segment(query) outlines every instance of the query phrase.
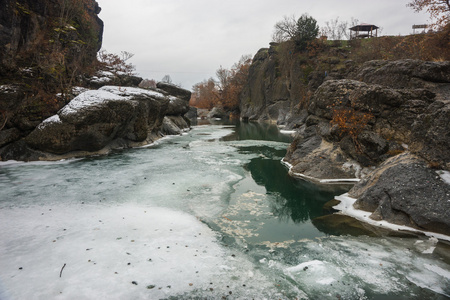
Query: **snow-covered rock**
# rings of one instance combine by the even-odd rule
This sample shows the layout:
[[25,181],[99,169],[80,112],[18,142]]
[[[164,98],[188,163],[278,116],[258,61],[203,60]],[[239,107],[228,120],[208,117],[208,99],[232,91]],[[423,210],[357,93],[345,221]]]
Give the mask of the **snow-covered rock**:
[[[151,90],[129,87],[105,86],[98,90],[91,90],[83,92],[72,100],[55,115],[43,121],[25,140],[26,147],[39,151],[38,159],[51,159],[55,156],[79,156],[96,153],[102,153],[110,149],[139,146],[150,143],[163,135],[163,120],[167,114],[177,118],[177,123],[172,125],[180,127],[172,132],[180,133],[183,128],[190,127],[183,118],[183,113],[189,105],[186,101],[170,95],[166,92],[157,90]],[[29,158],[36,159],[36,155]]]
[[354,186],[349,192],[349,196],[357,200],[354,205],[355,208],[366,211],[372,220],[384,220],[394,224],[405,225],[418,229],[422,229],[443,234],[450,235],[450,186],[445,182],[445,178],[440,177],[434,170],[429,169],[425,161],[407,152],[388,159],[364,179]]

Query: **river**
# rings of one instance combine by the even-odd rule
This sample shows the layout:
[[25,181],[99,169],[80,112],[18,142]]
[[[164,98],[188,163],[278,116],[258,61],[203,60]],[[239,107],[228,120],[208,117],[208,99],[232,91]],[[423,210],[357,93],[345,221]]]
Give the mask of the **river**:
[[166,137],[147,147],[114,151],[108,155],[55,162],[8,162],[0,164],[0,300],[29,299],[448,299],[450,295],[450,266],[440,253],[449,251],[434,239],[426,237],[377,237],[351,226],[338,227],[320,219],[332,213],[322,207],[331,199],[346,191],[345,187],[321,187],[289,177],[281,162],[291,138],[280,133],[275,125],[247,123],[200,125],[181,136]]

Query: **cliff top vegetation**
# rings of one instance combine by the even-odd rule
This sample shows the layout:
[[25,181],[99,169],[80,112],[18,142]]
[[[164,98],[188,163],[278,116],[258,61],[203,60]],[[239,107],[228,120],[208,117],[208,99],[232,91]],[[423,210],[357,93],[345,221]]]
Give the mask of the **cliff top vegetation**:
[[[332,74],[338,78],[344,78],[355,68],[365,62],[372,60],[383,60],[416,59],[428,61],[443,61],[450,60],[450,26],[449,21],[450,5],[448,0],[415,0],[406,5],[417,11],[425,10],[429,12],[432,23],[429,32],[404,36],[383,36],[365,39],[349,39],[348,28],[358,24],[358,20],[353,18],[350,22],[340,21],[338,17],[325,23],[323,27],[319,28],[315,19],[305,13],[298,19],[294,16],[286,16],[274,25],[273,42],[270,49],[263,49],[253,58],[253,62],[257,62],[260,55],[274,56],[276,62],[277,76],[284,76],[287,80],[291,77],[290,72],[293,67],[302,69],[303,76],[299,79],[307,88],[301,94],[299,107],[305,107],[313,91],[317,88],[311,80],[312,73],[328,75]],[[239,94],[248,79],[243,75],[247,74],[250,67],[250,60],[246,58],[245,63],[242,59],[230,70],[219,69],[217,75],[219,81],[211,78],[193,86],[191,105],[200,108],[210,109],[215,106],[221,106],[235,114],[239,113]],[[239,84],[233,85],[233,97],[229,97],[227,93],[223,93],[223,83],[220,78],[225,74],[239,77]],[[228,83],[235,82],[228,79]]]

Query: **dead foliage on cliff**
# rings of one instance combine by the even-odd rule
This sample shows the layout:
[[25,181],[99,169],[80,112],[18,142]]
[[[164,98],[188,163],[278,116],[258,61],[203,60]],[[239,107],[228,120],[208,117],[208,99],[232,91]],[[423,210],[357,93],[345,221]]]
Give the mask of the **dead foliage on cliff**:
[[420,34],[405,36],[389,36],[363,40],[354,40],[350,42],[351,58],[358,62],[363,62],[378,59],[390,60],[407,59],[416,59],[430,61],[437,61],[450,60],[450,24],[438,32],[432,32],[425,34]]
[[330,107],[332,111],[332,119],[330,122],[331,125],[336,125],[339,129],[341,138],[345,135],[349,135],[353,142],[357,151],[362,153],[361,146],[358,140],[358,136],[365,130],[368,124],[374,117],[373,113],[368,112],[364,112],[357,109],[352,105],[350,107],[342,105],[342,101],[339,102]]

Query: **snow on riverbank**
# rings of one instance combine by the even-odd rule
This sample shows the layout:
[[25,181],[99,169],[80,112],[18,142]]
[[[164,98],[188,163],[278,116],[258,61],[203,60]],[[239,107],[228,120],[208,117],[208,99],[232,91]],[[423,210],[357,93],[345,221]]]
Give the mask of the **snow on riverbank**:
[[281,161],[282,164],[286,166],[289,170],[289,174],[294,177],[295,177],[309,181],[313,183],[326,184],[354,184],[360,181],[360,179],[356,178],[352,178],[330,179],[321,179],[309,176],[306,175],[301,173],[297,173],[292,171],[293,165],[287,162],[283,158]]
[[292,136],[298,132],[295,130],[286,130],[280,129],[280,131],[279,129],[280,133],[288,135],[292,135]]
[[352,217],[360,221],[367,223],[371,225],[388,229],[396,231],[406,231],[419,233],[431,237],[437,238],[443,240],[450,241],[450,236],[445,235],[432,232],[423,231],[419,230],[406,226],[398,225],[384,221],[376,221],[370,218],[371,212],[355,209],[353,205],[357,199],[351,197],[347,193],[335,197],[335,199],[341,201],[338,205],[337,205],[332,208],[339,210],[341,214],[347,215]]

